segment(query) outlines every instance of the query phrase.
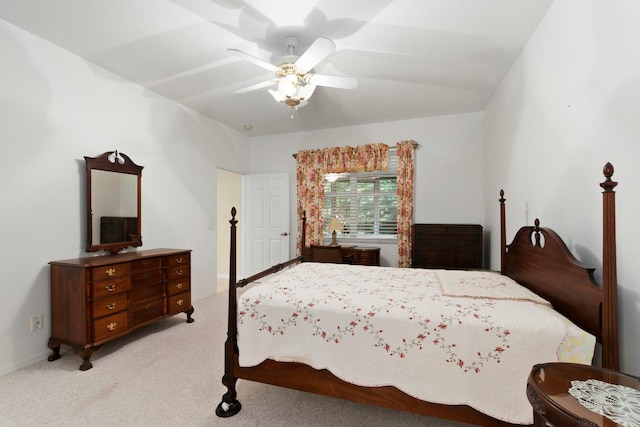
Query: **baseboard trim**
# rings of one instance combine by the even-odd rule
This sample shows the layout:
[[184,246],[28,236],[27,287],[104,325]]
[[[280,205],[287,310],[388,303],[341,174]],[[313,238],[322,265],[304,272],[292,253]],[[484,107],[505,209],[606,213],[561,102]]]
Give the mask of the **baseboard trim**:
[[49,350],[42,352],[23,359],[17,362],[8,364],[0,367],[0,376],[16,371],[41,361],[47,358],[51,350]]

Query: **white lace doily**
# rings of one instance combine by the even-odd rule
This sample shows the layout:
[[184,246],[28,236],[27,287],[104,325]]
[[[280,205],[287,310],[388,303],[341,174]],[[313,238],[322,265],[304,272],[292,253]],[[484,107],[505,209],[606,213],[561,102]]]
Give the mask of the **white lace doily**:
[[591,379],[585,381],[571,380],[571,387],[568,392],[578,400],[581,405],[590,410],[604,416],[621,425],[627,427],[636,427],[640,426],[640,391],[626,386],[611,384],[597,380]]

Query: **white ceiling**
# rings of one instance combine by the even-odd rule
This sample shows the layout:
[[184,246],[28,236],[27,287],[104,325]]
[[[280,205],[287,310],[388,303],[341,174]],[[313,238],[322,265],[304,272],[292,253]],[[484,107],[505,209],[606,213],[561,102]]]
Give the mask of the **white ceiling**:
[[[254,127],[247,134],[253,136],[312,130],[483,110],[506,73],[554,0],[244,0],[1,0],[0,18],[55,44],[136,83],[240,131],[247,125]],[[290,108],[275,101],[266,89],[240,94],[235,90],[272,78],[271,72],[226,52],[227,48],[236,48],[277,64],[278,58],[288,53],[282,39],[293,34],[301,40],[296,52],[300,56],[317,37],[327,37],[335,43],[336,51],[314,69],[316,73],[358,77],[360,86],[353,90],[318,87],[306,106],[296,111],[292,120]]]

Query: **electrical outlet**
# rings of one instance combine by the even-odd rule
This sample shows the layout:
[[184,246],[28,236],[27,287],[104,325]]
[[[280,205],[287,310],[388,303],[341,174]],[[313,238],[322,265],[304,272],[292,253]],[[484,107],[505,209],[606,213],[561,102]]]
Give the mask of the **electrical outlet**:
[[31,330],[31,331],[35,331],[43,328],[43,316],[42,314],[40,315],[33,316],[32,315],[30,324]]

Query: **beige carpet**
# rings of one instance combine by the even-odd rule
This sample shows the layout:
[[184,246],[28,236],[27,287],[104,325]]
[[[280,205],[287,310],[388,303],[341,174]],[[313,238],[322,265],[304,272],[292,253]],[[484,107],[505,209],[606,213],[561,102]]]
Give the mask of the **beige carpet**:
[[454,427],[463,425],[432,418],[399,412],[286,389],[238,380],[238,398],[244,407],[238,415],[226,419],[216,418],[214,411],[226,389],[221,383],[223,371],[223,344],[226,337],[226,292],[195,302],[194,324],[186,324],[184,314],[160,321],[104,346],[92,356],[93,368],[84,372],[79,371],[80,358],[63,345],[63,357],[55,362],[42,361],[23,369],[0,377],[0,425],[5,426],[222,426],[238,427],[259,426],[417,426]]

